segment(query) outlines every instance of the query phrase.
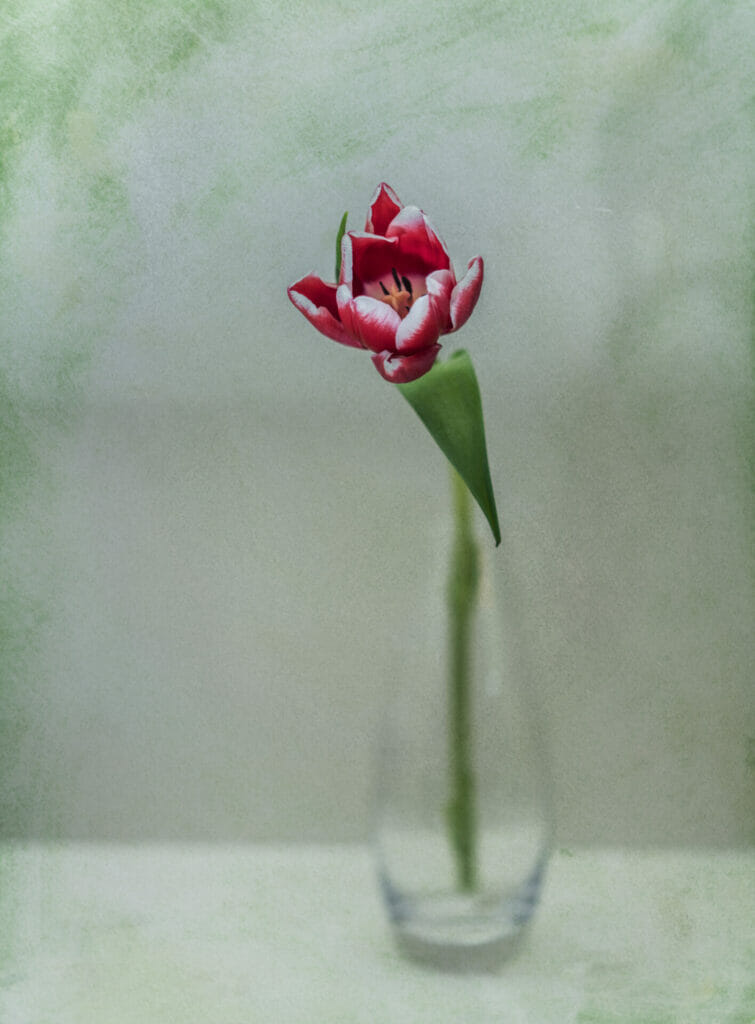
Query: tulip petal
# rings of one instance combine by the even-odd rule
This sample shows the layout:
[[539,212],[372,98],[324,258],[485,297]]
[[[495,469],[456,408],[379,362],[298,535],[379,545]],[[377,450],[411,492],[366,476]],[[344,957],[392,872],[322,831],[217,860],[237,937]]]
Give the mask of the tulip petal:
[[336,286],[322,281],[317,275],[311,273],[288,288],[287,293],[291,301],[318,331],[334,341],[353,347],[361,347],[356,339],[350,337],[340,320],[336,296]]
[[336,296],[339,318],[347,335],[353,339],[355,346],[364,348],[360,338],[358,328],[354,318],[354,302],[351,290],[348,285],[342,284],[337,287]]
[[456,284],[456,279],[451,269],[435,271],[426,277],[425,285],[431,302],[433,306],[436,318],[440,326],[440,333],[449,333],[452,329],[452,325],[450,313],[450,303],[452,291]]
[[433,345],[438,341],[440,329],[430,297],[427,293],[414,302],[409,313],[401,322],[396,334],[395,347],[397,352],[411,354],[416,353]]
[[387,228],[395,216],[402,209],[402,205],[395,192],[386,183],[382,183],[377,187],[370,204],[370,209],[366,220],[365,231],[376,235],[385,235]]
[[361,295],[354,298],[352,306],[354,324],[358,335],[364,345],[372,351],[378,353],[387,350],[391,352],[395,351],[396,343],[396,335],[401,322],[399,314],[388,304],[372,297]]
[[389,351],[380,352],[372,356],[372,360],[378,371],[387,381],[394,383],[407,383],[421,377],[430,370],[440,350],[441,346],[437,344],[421,352],[411,355],[398,355]]
[[400,253],[419,262],[428,272],[450,268],[450,259],[445,246],[422,211],[415,206],[405,206],[394,218],[387,229],[386,237],[398,239]]
[[371,282],[389,275],[396,262],[398,253],[398,240],[361,232],[348,232],[344,237],[342,243],[342,258],[340,282],[351,285],[354,295],[360,294],[364,287],[365,282]]
[[464,277],[453,290],[450,303],[450,313],[453,331],[457,330],[465,324],[478,300],[482,285],[484,269],[482,257],[476,257],[469,262],[467,272]]

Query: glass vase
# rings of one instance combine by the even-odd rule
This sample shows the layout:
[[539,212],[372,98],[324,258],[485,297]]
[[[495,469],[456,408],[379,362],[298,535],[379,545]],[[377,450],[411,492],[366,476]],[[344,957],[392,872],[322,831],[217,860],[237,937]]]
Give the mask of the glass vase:
[[516,949],[538,901],[549,852],[552,830],[550,780],[521,630],[517,629],[517,603],[505,561],[505,551],[476,529],[470,495],[453,474],[454,513],[452,529],[439,532],[441,551],[425,605],[412,621],[412,639],[388,689],[379,750],[374,845],[381,890],[400,951],[411,958],[442,969],[458,971],[496,971]]

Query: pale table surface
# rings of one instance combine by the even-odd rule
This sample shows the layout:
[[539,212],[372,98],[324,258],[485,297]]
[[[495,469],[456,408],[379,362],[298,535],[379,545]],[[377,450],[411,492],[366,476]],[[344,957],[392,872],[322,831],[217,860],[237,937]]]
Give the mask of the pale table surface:
[[542,902],[522,951],[499,975],[461,976],[438,974],[403,961],[395,951],[378,896],[369,852],[361,846],[65,846],[4,846],[1,856],[0,1021],[4,1024],[432,1024],[490,1022],[509,1024],[751,1024],[755,1019],[755,853],[717,853],[560,850],[554,854]]

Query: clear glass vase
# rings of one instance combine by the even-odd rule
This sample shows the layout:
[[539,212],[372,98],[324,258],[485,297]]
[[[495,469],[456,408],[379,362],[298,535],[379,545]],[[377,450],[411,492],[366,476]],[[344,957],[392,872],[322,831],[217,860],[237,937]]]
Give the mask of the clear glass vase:
[[374,844],[381,888],[398,946],[409,957],[448,971],[496,971],[516,948],[537,903],[545,871],[552,834],[551,787],[523,642],[517,623],[515,594],[508,584],[504,549],[494,547],[489,535],[475,534],[470,496],[455,479],[455,528],[445,531],[428,601],[412,628],[414,639],[388,690],[379,752]]

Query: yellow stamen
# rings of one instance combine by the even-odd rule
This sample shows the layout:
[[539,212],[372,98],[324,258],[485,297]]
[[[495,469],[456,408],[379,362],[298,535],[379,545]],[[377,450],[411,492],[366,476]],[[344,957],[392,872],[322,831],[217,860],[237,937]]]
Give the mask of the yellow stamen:
[[413,301],[413,295],[410,281],[405,277],[400,279],[394,267],[392,274],[394,283],[389,290],[382,281],[379,282],[382,294],[377,297],[387,303],[403,318],[407,315],[411,308]]
[[402,317],[406,315],[411,307],[412,301],[412,297],[409,292],[402,290],[400,291],[391,291],[388,296],[383,298],[384,301],[391,305],[394,310]]

